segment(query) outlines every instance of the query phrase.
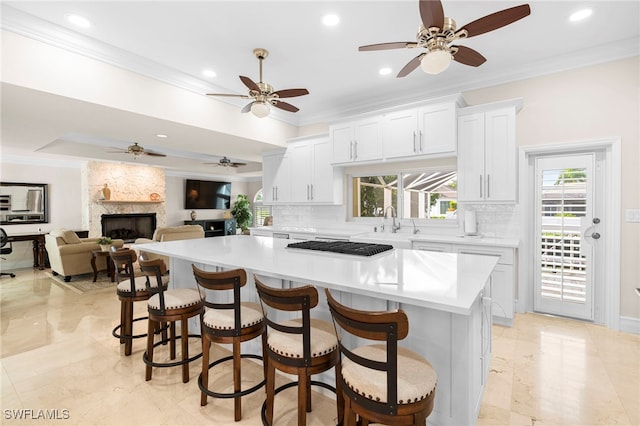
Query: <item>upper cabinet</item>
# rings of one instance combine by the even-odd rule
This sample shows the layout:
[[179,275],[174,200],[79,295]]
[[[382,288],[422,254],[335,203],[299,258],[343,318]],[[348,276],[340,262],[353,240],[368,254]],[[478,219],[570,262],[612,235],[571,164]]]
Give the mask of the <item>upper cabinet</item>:
[[378,160],[382,160],[382,139],[381,116],[372,116],[352,121],[341,122],[330,126],[331,156],[331,162],[334,164],[342,164]]
[[291,159],[288,151],[279,151],[263,155],[263,202],[266,204],[286,203],[291,202],[292,196],[291,177]]
[[517,164],[515,127],[517,106],[506,107],[471,113],[462,112],[458,120],[458,200],[473,202],[482,201],[515,202],[517,198]]
[[383,152],[386,159],[409,157],[413,157],[417,155],[449,155],[454,156],[456,152],[456,130],[457,106],[455,101],[445,102],[445,103],[429,105],[389,113],[384,115],[382,132],[383,138]]
[[290,143],[287,151],[291,159],[292,177],[291,183],[292,187],[292,203],[342,204],[343,185],[342,170],[331,165],[331,145],[328,136],[324,135],[304,139]]

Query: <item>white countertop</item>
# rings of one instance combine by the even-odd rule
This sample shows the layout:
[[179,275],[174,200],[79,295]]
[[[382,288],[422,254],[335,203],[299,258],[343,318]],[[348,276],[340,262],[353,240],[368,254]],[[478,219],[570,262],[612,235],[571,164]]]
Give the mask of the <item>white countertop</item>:
[[363,257],[286,248],[288,240],[251,236],[227,236],[219,237],[144,244],[137,247],[146,251],[193,262],[230,268],[242,268],[269,276],[304,283],[309,283],[333,289],[465,315],[470,313],[471,307],[485,285],[497,263],[497,257],[398,249],[370,257]]

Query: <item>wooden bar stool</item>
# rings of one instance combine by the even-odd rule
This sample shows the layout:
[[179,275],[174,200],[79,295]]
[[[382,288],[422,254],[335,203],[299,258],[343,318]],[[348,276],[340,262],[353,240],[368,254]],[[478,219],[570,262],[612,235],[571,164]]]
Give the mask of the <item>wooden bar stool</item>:
[[[241,397],[249,394],[261,388],[265,383],[264,379],[252,387],[244,390],[241,389],[241,358],[251,358],[263,360],[263,356],[252,354],[241,354],[241,343],[262,336],[263,351],[266,342],[264,318],[261,307],[258,303],[246,302],[241,302],[240,292],[247,280],[246,272],[242,269],[238,269],[220,272],[214,272],[204,271],[192,265],[195,278],[204,296],[206,309],[203,318],[201,330],[202,334],[202,370],[198,382],[201,393],[201,406],[207,405],[207,396],[219,398],[234,398],[234,421],[240,421],[242,416]],[[215,392],[209,389],[209,370],[215,366],[229,360],[233,360],[233,375],[234,391],[230,393]],[[209,364],[210,347],[212,342],[223,344],[232,344],[233,355],[224,357]],[[227,303],[219,301],[232,291],[232,301]]]
[[[298,400],[297,417],[299,426],[306,425],[306,413],[312,411],[311,400],[311,385],[320,386],[337,393],[337,422],[342,423],[344,405],[342,393],[339,388],[336,370],[336,387],[317,381],[311,381],[311,375],[321,373],[335,367],[339,362],[339,353],[334,328],[330,322],[311,318],[310,312],[318,303],[317,289],[310,285],[287,289],[278,289],[266,286],[254,275],[254,281],[264,310],[267,327],[266,357],[267,371],[266,399],[262,414],[263,424],[273,425],[275,395],[281,391],[293,386],[298,386]],[[275,389],[275,369],[298,376],[298,380]],[[286,316],[291,312],[298,312],[301,317],[291,320],[279,320],[276,316],[278,311],[284,311]]]
[[[182,378],[184,383],[189,382],[189,363],[196,360],[202,356],[202,352],[189,358],[188,345],[189,337],[202,337],[195,334],[188,334],[188,319],[199,315],[201,324],[204,311],[204,301],[197,289],[182,288],[166,289],[162,284],[162,268],[164,264],[163,259],[148,260],[145,255],[141,254],[139,262],[142,271],[148,278],[149,282],[155,278],[157,285],[152,287],[149,283],[146,289],[152,294],[147,303],[149,316],[147,342],[147,349],[143,355],[143,360],[146,365],[146,380],[152,380],[152,367],[167,367],[182,366]],[[169,343],[170,347],[170,360],[176,359],[175,342],[176,338],[181,340],[181,360],[173,362],[159,363],[153,361],[155,347]],[[154,343],[154,330],[161,328],[167,322],[170,326],[170,335],[168,339],[163,338],[160,342]],[[175,322],[180,320],[181,335],[176,337]]]
[[[396,342],[405,338],[408,334],[409,323],[406,315],[402,310],[377,312],[355,310],[340,304],[332,296],[329,290],[324,289],[339,339],[339,345],[342,358],[339,379],[345,402],[345,426],[356,426],[356,414],[359,424],[379,423],[389,425],[417,425],[424,426],[427,418],[433,409],[437,379],[435,371],[429,362],[417,353],[398,346]],[[355,346],[346,344],[347,340],[355,341],[359,339],[374,341],[382,341],[386,343]],[[350,340],[345,336],[356,337]]]
[[[111,331],[113,336],[120,339],[120,343],[125,345],[125,356],[131,355],[133,339],[147,337],[147,333],[143,334],[133,335],[133,322],[149,319],[148,316],[134,318],[134,302],[143,301],[148,300],[151,295],[146,286],[147,278],[144,276],[135,277],[134,264],[137,260],[136,252],[129,249],[122,249],[112,246],[110,250],[109,254],[113,263],[113,268],[117,281],[117,294],[121,304],[120,324]],[[162,285],[166,289],[168,281],[168,276],[163,276]],[[157,286],[156,280],[150,282],[150,286]]]

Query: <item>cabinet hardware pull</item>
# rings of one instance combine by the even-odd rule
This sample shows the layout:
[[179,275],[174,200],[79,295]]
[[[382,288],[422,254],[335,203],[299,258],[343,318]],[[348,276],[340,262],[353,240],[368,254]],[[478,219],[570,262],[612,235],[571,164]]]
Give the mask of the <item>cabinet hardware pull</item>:
[[311,195],[310,199],[312,200],[314,199],[313,188],[314,190],[313,185],[314,184],[310,184],[310,195]]
[[354,155],[353,159],[356,160],[357,158],[357,140],[355,140],[354,143]]
[[277,202],[278,196],[278,188],[276,185],[275,190],[275,199]]
[[487,199],[491,198],[490,197],[490,174],[487,174],[487,187],[486,191],[487,195]]
[[484,197],[483,196],[483,179],[481,174],[480,176],[480,198]]
[[307,200],[310,200],[309,189],[309,184],[306,185],[307,193]]
[[423,142],[422,134],[422,130],[420,130],[419,133],[419,152],[421,153],[423,149],[423,145],[422,140]]
[[350,141],[350,146],[349,159],[352,160],[353,158],[353,141]]
[[415,154],[416,151],[416,131],[413,131],[413,150]]

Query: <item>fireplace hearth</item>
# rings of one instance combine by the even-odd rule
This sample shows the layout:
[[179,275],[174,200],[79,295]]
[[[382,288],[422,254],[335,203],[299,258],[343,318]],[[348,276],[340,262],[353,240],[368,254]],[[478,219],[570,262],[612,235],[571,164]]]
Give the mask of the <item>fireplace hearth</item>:
[[127,243],[133,242],[138,238],[152,238],[154,232],[156,227],[156,213],[132,213],[128,214],[101,214],[102,235],[117,239],[122,239]]

